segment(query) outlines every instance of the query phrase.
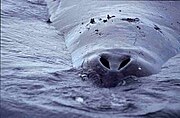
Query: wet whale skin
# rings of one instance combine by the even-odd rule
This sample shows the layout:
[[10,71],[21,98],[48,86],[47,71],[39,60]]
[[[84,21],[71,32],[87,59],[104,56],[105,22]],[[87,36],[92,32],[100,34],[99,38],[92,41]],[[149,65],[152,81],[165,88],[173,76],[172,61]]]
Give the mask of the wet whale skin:
[[[108,86],[114,86],[121,80],[126,77],[131,76],[142,77],[158,73],[161,69],[162,65],[170,58],[179,53],[180,49],[180,43],[179,34],[180,30],[179,23],[179,17],[178,6],[179,2],[173,2],[169,4],[166,2],[152,1],[119,1],[107,0],[103,1],[99,0],[63,1],[47,1],[50,15],[50,20],[55,27],[59,30],[64,37],[65,43],[72,57],[73,66],[77,68],[82,67],[89,74],[97,75],[96,78],[100,78],[101,82]],[[172,7],[169,10],[169,5]]]

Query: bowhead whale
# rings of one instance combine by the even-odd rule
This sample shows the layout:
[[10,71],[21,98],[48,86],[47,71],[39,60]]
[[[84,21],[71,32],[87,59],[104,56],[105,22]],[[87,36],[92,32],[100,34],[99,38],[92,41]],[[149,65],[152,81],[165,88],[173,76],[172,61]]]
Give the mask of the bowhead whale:
[[68,49],[71,53],[72,57],[73,66],[78,68],[81,67],[89,73],[93,73],[98,79],[98,80],[103,86],[108,87],[116,86],[120,81],[129,76],[143,77],[158,73],[161,69],[161,66],[170,58],[180,52],[180,13],[179,11],[180,1],[132,1],[110,0],[46,0],[50,17],[49,21],[58,29],[63,36]]

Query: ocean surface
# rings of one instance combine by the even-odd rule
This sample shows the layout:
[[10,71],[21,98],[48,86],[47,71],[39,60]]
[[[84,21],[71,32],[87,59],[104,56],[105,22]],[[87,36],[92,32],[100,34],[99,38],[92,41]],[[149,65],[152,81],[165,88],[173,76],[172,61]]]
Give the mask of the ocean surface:
[[46,4],[43,0],[2,0],[1,3],[2,6],[1,11],[1,108],[0,112],[1,118],[112,118],[180,118],[180,54],[177,55],[164,64],[160,73],[158,74],[147,77],[137,78],[124,82],[123,84],[113,88],[104,88],[94,85],[86,78],[80,78],[81,70],[75,69],[72,66],[71,54],[68,51],[61,35],[55,28],[46,22],[49,17]]

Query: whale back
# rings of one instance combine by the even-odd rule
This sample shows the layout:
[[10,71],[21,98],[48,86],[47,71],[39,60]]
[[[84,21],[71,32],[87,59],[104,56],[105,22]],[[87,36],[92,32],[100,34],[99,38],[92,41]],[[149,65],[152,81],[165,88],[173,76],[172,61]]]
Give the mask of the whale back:
[[[98,15],[107,15],[107,13],[111,13],[116,12],[116,9],[122,11],[121,17],[122,16],[133,16],[131,15],[137,16],[137,15],[141,16],[146,15],[149,19],[150,20],[174,29],[175,31],[180,32],[179,20],[180,20],[179,16],[180,14],[178,11],[180,5],[180,1],[137,1],[109,0],[46,0],[51,18],[51,20],[56,22],[56,27],[61,26],[60,29],[62,29],[68,25],[72,25],[76,23],[81,23],[83,19],[84,20],[89,20],[89,18],[94,17],[98,17]],[[172,26],[170,25],[175,24]],[[85,17],[84,19],[82,18]]]
[[[50,2],[49,8],[50,14],[50,18],[54,25],[64,36],[67,47],[71,53],[73,62],[76,66],[80,66],[83,62],[84,58],[93,53],[101,52],[99,51],[104,50],[111,49],[136,50],[142,50],[151,55],[149,56],[156,58],[160,62],[155,62],[161,65],[171,57],[180,52],[180,47],[180,12],[178,12],[178,6],[180,6],[180,1],[172,1],[170,2],[166,1],[162,2],[158,1],[132,1],[110,0],[63,0],[54,2]],[[135,19],[134,22],[128,21],[128,18],[137,19],[137,23]],[[114,16],[112,19],[108,20],[108,16]],[[109,22],[102,22],[105,20]]]

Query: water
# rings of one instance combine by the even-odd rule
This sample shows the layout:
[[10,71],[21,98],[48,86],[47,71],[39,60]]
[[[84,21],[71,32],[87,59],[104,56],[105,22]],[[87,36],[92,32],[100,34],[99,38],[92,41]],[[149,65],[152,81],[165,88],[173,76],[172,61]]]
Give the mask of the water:
[[81,74],[81,70],[74,69],[72,68],[71,57],[65,45],[63,38],[54,27],[46,23],[48,16],[46,5],[42,0],[3,0],[2,3],[1,19],[2,23],[1,24],[2,32],[1,39],[1,118],[80,118],[78,117],[87,118],[101,118],[99,117],[107,118],[111,117],[120,118],[157,118],[180,118],[180,53],[171,59],[162,67],[162,71],[158,74],[149,77],[139,78],[133,78],[114,88],[101,88],[94,85],[86,78],[82,78]]

